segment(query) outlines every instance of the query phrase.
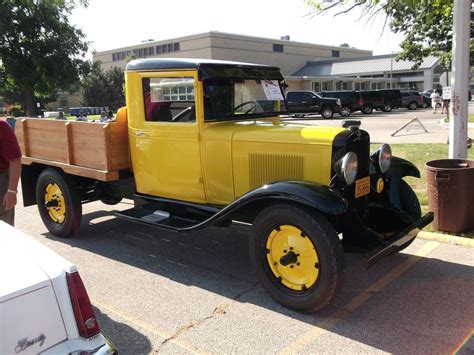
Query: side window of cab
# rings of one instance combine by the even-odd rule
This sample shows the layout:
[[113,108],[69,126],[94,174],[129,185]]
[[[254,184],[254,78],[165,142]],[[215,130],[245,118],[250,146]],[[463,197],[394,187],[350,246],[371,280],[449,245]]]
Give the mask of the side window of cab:
[[195,108],[195,102],[194,79],[191,77],[151,77],[149,78],[143,78],[142,81],[144,104],[145,120],[151,122],[167,122],[195,123],[196,119]]

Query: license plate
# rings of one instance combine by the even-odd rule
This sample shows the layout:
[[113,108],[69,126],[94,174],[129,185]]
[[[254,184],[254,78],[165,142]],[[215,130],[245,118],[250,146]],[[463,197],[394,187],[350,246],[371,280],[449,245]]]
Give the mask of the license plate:
[[355,198],[356,198],[369,194],[370,190],[370,176],[369,176],[356,180],[355,191]]

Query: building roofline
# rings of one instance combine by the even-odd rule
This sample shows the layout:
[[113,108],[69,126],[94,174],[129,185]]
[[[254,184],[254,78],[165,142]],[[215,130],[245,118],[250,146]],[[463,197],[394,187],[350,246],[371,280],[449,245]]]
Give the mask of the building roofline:
[[230,37],[237,39],[247,40],[252,39],[255,41],[271,42],[277,44],[289,44],[297,46],[313,46],[326,49],[337,49],[345,51],[360,52],[367,52],[367,54],[372,53],[372,51],[363,49],[332,46],[314,43],[269,38],[237,34],[215,31],[207,32],[183,36],[165,39],[156,40],[110,49],[102,51],[96,51],[96,55],[110,54],[114,52],[137,48],[138,46],[156,45],[160,43],[168,43],[174,41],[178,41],[209,37],[210,38],[219,36]]

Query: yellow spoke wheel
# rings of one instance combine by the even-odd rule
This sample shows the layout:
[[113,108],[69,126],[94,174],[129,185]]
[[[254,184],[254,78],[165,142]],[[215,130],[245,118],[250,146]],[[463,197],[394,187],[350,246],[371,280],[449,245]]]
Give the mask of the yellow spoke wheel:
[[293,290],[305,290],[313,286],[318,279],[319,273],[319,260],[317,250],[309,237],[300,229],[291,225],[281,225],[273,229],[268,236],[266,244],[266,248],[267,260],[270,268],[275,277],[284,285]]
[[49,216],[54,223],[62,224],[66,217],[66,211],[65,200],[62,192],[60,188],[57,184],[52,182],[46,186],[44,196],[45,206]]

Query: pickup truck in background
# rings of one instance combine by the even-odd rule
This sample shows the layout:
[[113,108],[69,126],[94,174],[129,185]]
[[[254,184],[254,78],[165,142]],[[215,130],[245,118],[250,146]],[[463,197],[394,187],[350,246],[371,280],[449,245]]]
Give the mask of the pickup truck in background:
[[80,276],[75,266],[49,249],[0,220],[0,354],[112,354],[118,354],[111,343],[101,335],[99,325]]
[[303,117],[307,114],[320,114],[325,119],[329,119],[333,117],[334,113],[339,113],[341,110],[341,100],[337,98],[330,98],[322,97],[316,93],[311,91],[288,91],[286,97],[289,112],[297,117]]
[[[125,75],[127,107],[118,111],[115,122],[97,123],[34,119],[23,119],[17,123],[16,132],[23,152],[22,189],[25,206],[37,204],[42,220],[50,232],[61,237],[71,237],[79,233],[83,203],[100,200],[107,204],[116,204],[123,198],[133,199],[134,207],[116,212],[118,217],[150,226],[184,233],[212,226],[227,227],[235,221],[253,224],[249,245],[251,260],[258,277],[269,293],[285,306],[302,311],[315,311],[326,305],[342,286],[345,267],[343,249],[366,254],[369,264],[407,247],[417,235],[417,231],[431,222],[433,213],[422,216],[418,198],[402,177],[420,175],[418,169],[408,161],[392,156],[391,146],[384,144],[371,153],[369,134],[352,124],[349,129],[299,124],[280,118],[288,114],[284,92],[284,79],[278,68],[261,65],[201,59],[163,59],[137,59],[127,64]],[[338,100],[326,99],[337,105]]]

